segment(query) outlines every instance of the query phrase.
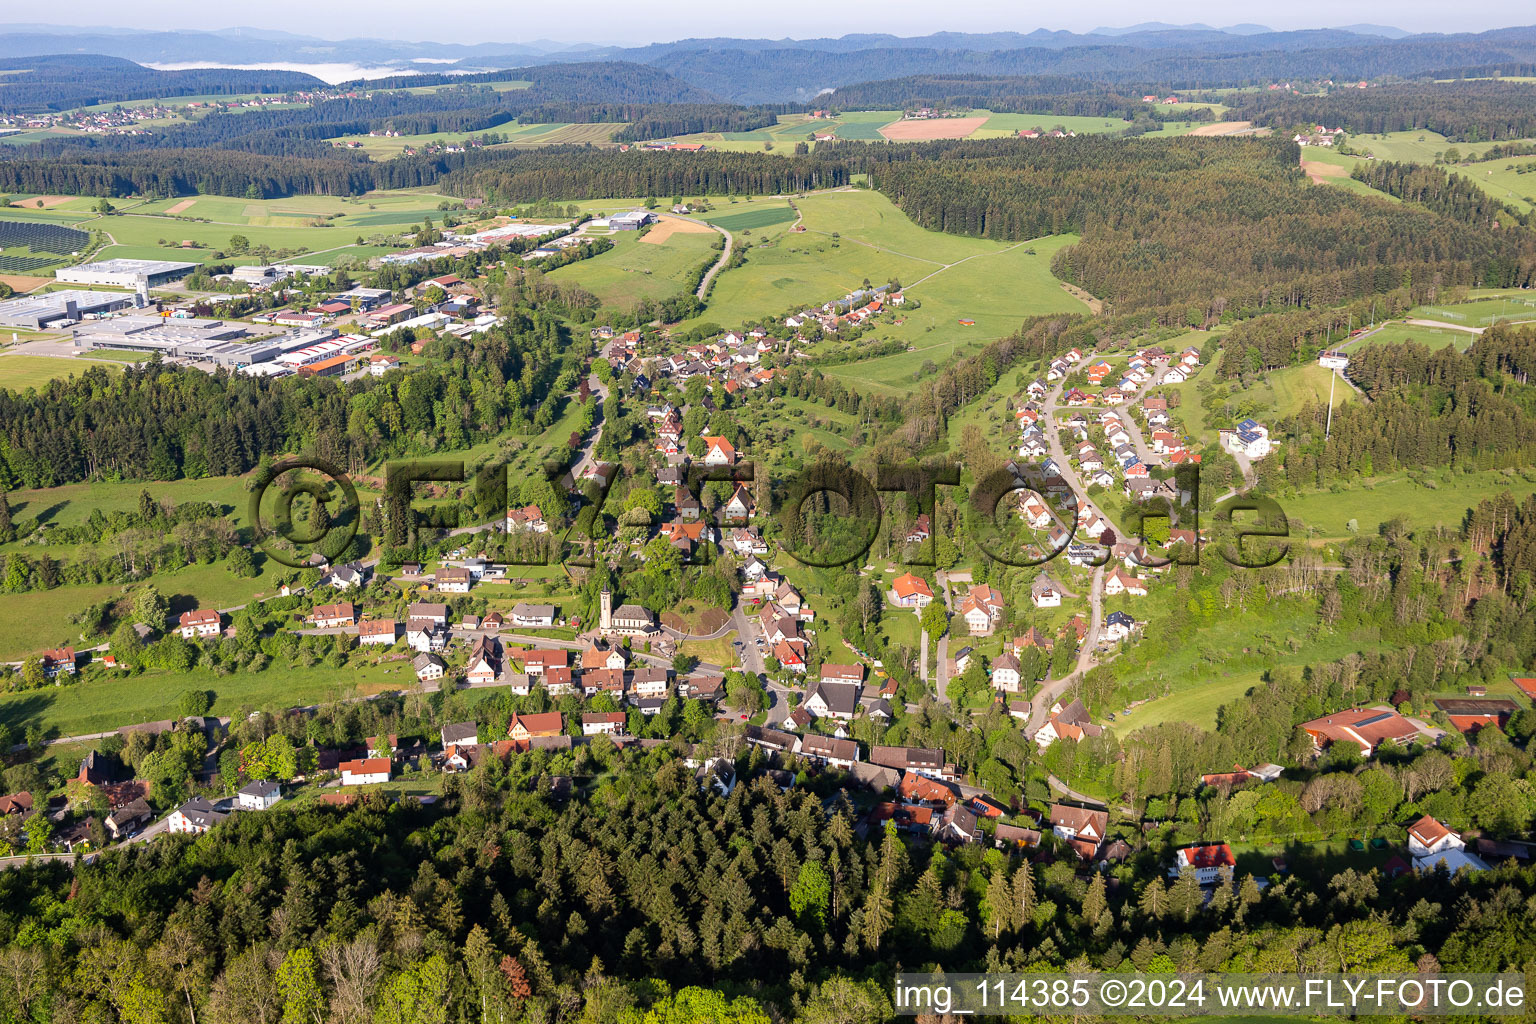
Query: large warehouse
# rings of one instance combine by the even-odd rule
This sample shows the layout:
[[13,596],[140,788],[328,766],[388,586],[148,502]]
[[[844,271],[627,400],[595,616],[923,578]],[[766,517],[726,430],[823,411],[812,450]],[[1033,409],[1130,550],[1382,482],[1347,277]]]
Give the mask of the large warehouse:
[[128,288],[155,287],[186,277],[199,266],[195,263],[119,258],[105,260],[57,270],[54,274],[59,281],[72,283],[114,286]]
[[54,322],[64,320],[79,320],[83,315],[104,313],[126,308],[134,305],[134,296],[123,293],[80,290],[62,290],[50,293],[21,296],[0,302],[0,325],[38,330]]

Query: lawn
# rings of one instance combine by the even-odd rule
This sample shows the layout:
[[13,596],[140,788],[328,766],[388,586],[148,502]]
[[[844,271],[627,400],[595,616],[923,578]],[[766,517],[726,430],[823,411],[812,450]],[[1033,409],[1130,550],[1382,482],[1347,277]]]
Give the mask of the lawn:
[[39,356],[13,354],[0,356],[0,388],[21,391],[31,388],[41,388],[50,381],[79,375],[92,366],[103,366],[111,373],[121,372],[121,367],[113,362],[93,362],[64,357]]
[[644,297],[657,301],[683,292],[687,277],[712,255],[712,246],[722,238],[713,231],[688,233],[676,232],[660,244],[652,244],[633,232],[619,232],[609,237],[615,247],[606,253],[556,269],[548,274],[549,279],[561,285],[578,285],[597,296],[605,305],[629,309]]
[[1404,474],[1364,481],[1352,481],[1341,492],[1314,491],[1279,499],[1292,524],[1292,533],[1300,533],[1303,524],[1327,539],[1350,536],[1345,524],[1355,520],[1359,534],[1375,534],[1380,524],[1394,518],[1404,518],[1413,529],[1420,530],[1439,526],[1458,531],[1467,509],[1506,490],[1520,498],[1536,492],[1536,481],[1499,470],[1467,474],[1444,471],[1429,479],[1435,486],[1426,487]]
[[286,707],[353,696],[358,687],[409,689],[417,684],[406,659],[385,665],[355,665],[339,671],[321,665],[297,668],[273,666],[262,672],[217,676],[203,668],[180,674],[156,670],[133,676],[108,674],[103,670],[89,670],[71,684],[0,695],[0,720],[19,732],[35,722],[63,736],[111,730],[124,725],[173,717],[179,696],[189,689],[207,689],[215,693],[212,715],[235,716],[245,707]]

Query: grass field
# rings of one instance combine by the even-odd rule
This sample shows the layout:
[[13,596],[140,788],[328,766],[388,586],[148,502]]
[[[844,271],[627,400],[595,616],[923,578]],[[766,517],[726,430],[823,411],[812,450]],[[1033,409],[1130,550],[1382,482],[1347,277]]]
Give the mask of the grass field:
[[1469,331],[1419,326],[1402,323],[1392,323],[1350,346],[1349,351],[1355,351],[1366,346],[1397,343],[1411,341],[1435,349],[1453,345],[1459,350],[1465,351],[1477,336]]
[[1472,180],[1492,196],[1525,213],[1536,207],[1536,157],[1521,157],[1474,164],[1459,168],[1457,172]]
[[1503,320],[1519,321],[1536,320],[1536,293],[1526,292],[1514,292],[1501,297],[1491,297],[1452,305],[1444,304],[1419,306],[1408,312],[1408,318],[1436,320],[1472,327],[1484,327]]
[[[772,244],[747,249],[745,265],[725,272],[717,279],[704,320],[729,325],[831,300],[862,286],[864,279],[880,285],[895,277],[922,306],[902,311],[902,325],[881,325],[870,337],[906,340],[913,350],[865,362],[827,367],[826,372],[891,395],[911,391],[913,374],[929,359],[938,364],[1015,329],[1023,318],[1039,313],[1085,310],[1084,304],[1067,294],[1048,270],[1053,253],[1072,240],[1066,236],[1015,244],[944,234],[920,228],[881,194],[862,189],[814,194],[796,200],[806,231],[792,234],[781,223],[753,232]],[[975,319],[974,327],[960,327],[960,318]]]
[[1303,526],[1326,538],[1341,538],[1351,536],[1345,525],[1354,520],[1360,535],[1374,534],[1382,522],[1401,517],[1415,530],[1440,526],[1454,530],[1460,528],[1466,509],[1508,490],[1519,499],[1536,492],[1536,480],[1497,471],[1467,474],[1443,472],[1432,478],[1435,487],[1425,487],[1404,474],[1351,483],[1337,494],[1326,490],[1281,498],[1281,505],[1293,524],[1293,532],[1300,533]]
[[1326,405],[1332,389],[1334,406],[1341,405],[1356,398],[1354,390],[1342,382],[1333,387],[1333,373],[1314,362],[1270,372],[1262,383],[1244,393],[1245,397],[1255,399],[1278,420],[1295,414],[1308,404]]
[[1150,701],[1137,707],[1129,717],[1117,715],[1117,721],[1105,723],[1118,738],[1138,729],[1173,721],[1186,722],[1207,730],[1214,730],[1219,706],[1238,700],[1251,688],[1260,683],[1259,672],[1248,672],[1234,678],[1204,683],[1194,688]]
[[607,143],[617,131],[624,127],[623,123],[582,124],[556,123],[520,124],[510,122],[487,129],[468,132],[446,132],[388,137],[363,134],[339,136],[329,140],[338,145],[358,142],[362,151],[375,160],[389,159],[405,155],[407,149],[418,151],[431,143],[451,144],[488,135],[503,136],[507,140],[490,148],[513,147],[523,148],[563,144]]
[[21,355],[0,355],[0,388],[20,391],[33,387],[41,387],[49,381],[78,375],[92,366],[104,366],[111,373],[121,372],[121,366],[111,361],[97,362],[60,357]]
[[374,692],[385,689],[410,689],[417,684],[406,659],[387,665],[354,665],[341,672],[322,666],[292,668],[275,665],[262,672],[216,676],[204,668],[185,673],[154,671],[130,677],[92,672],[72,684],[10,694],[0,695],[0,721],[20,730],[35,722],[64,736],[111,730],[123,725],[173,717],[179,695],[190,689],[206,689],[216,693],[211,714],[235,716],[246,706],[279,708],[349,697],[365,686]]
[[559,268],[549,273],[549,279],[561,284],[577,284],[596,295],[605,305],[628,309],[642,298],[663,299],[682,292],[686,276],[710,256],[714,242],[721,239],[717,233],[674,233],[660,244],[645,243],[636,232],[619,232],[610,237],[615,247],[604,254]]
[[702,215],[701,219],[732,232],[748,231],[794,221],[797,216],[794,210],[786,204],[765,204],[756,209],[737,213],[709,213]]

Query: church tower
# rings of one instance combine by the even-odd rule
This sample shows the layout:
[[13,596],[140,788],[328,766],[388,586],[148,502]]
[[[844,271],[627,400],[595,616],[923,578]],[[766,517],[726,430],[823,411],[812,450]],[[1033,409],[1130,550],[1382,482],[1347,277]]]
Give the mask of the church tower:
[[600,593],[600,634],[607,635],[612,634],[612,593],[606,586]]

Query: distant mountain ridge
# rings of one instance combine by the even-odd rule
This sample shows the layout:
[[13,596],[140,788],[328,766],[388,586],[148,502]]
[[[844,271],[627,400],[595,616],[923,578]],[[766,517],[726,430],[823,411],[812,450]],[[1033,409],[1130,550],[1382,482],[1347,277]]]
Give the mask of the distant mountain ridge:
[[610,47],[539,40],[531,43],[448,43],[358,39],[326,40],[271,30],[79,32],[38,25],[0,26],[0,60],[64,53],[99,53],[145,63],[304,67],[329,64],[355,75],[511,71],[530,66],[600,62],[635,64],[656,68],[717,99],[744,104],[807,102],[841,86],[921,75],[1054,75],[1079,77],[1118,87],[1181,90],[1315,78],[1372,79],[1536,63],[1536,27],[1503,28],[1480,33],[1410,35],[1396,28],[1369,25],[1285,31],[1248,23],[1220,28],[1150,22],[1122,29],[1102,28],[1088,34],[1040,29],[1029,32],[941,32],[912,38],[871,32],[816,39],[691,38],[632,47]]

